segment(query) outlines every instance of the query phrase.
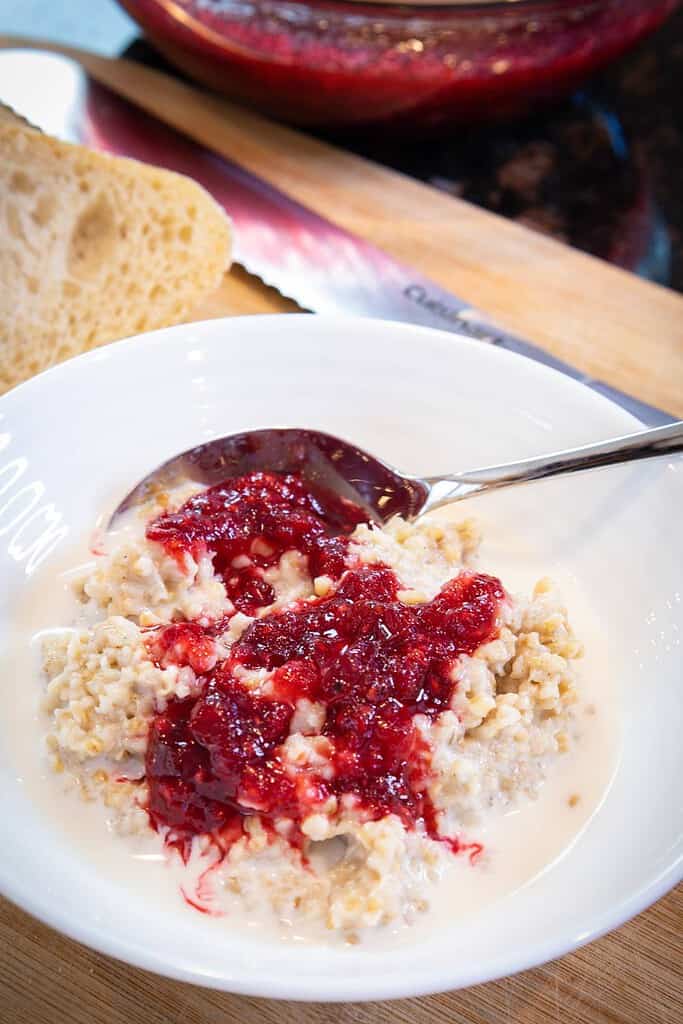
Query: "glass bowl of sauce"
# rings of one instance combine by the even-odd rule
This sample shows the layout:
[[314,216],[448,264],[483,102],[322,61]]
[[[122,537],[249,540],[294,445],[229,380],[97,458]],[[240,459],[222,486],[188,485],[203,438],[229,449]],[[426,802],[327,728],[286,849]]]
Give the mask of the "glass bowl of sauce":
[[654,29],[678,6],[678,0],[484,0],[472,4],[461,0],[396,2],[353,0],[119,0],[158,49],[174,64],[199,82],[281,120],[304,126],[357,129],[362,126],[408,126],[432,132],[450,123],[477,122],[515,117],[567,94]]

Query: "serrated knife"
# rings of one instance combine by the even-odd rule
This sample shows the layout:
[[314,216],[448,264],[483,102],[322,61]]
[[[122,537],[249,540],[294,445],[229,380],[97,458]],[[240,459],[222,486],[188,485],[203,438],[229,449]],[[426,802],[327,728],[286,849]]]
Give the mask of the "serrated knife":
[[134,158],[191,176],[203,185],[227,211],[235,224],[236,246],[235,258],[244,268],[312,312],[352,314],[411,322],[463,334],[543,362],[610,398],[650,426],[673,421],[670,415],[585,375],[533,345],[486,322],[485,316],[433,281],[396,260],[372,244],[330,222],[235,163],[205,148],[92,79],[76,61],[58,54],[25,49],[10,49],[0,52],[0,100],[44,132],[106,152]]

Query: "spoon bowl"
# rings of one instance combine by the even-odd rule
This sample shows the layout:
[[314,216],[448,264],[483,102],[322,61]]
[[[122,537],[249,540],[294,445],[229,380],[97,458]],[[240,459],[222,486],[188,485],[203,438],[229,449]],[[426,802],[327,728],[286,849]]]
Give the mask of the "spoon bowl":
[[119,515],[156,494],[188,480],[207,485],[254,472],[298,473],[314,493],[324,497],[328,516],[331,496],[342,500],[337,518],[344,520],[343,507],[360,506],[368,520],[382,523],[397,514],[410,518],[416,517],[429,496],[429,487],[425,482],[405,476],[353,444],[323,432],[296,428],[272,428],[248,431],[223,437],[188,450],[168,460],[139,482],[117,507],[110,521],[110,527]]
[[359,506],[367,520],[383,524],[397,514],[410,521],[431,510],[478,493],[566,473],[662,455],[683,450],[683,421],[679,422],[568,450],[501,465],[462,471],[454,474],[423,478],[407,476],[352,443],[323,432],[301,428],[275,428],[252,430],[223,437],[190,449],[164,462],[135,486],[114,511],[109,526],[124,512],[162,491],[188,480],[207,485],[254,472],[299,473],[314,494],[323,499],[330,524],[343,532],[357,523]]

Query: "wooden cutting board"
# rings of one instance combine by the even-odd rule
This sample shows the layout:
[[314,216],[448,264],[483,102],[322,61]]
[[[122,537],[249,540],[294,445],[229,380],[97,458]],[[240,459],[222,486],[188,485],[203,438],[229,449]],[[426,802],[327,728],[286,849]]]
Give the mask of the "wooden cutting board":
[[[683,298],[386,169],[282,127],[146,68],[44,44],[80,59],[95,77],[239,162],[345,228],[361,234],[453,290],[506,326],[587,372],[683,417]],[[329,1005],[280,1003],[221,994],[163,979],[114,961],[68,940],[0,899],[0,1024],[329,1024],[545,1024],[678,1024],[683,1014],[683,886],[614,933],[554,963],[511,978],[456,993],[391,1003]],[[298,307],[236,267],[196,317],[289,311]],[[41,44],[0,38],[0,46]]]
[[[683,418],[683,296],[643,280],[578,251],[381,166],[270,121],[173,78],[129,61],[108,59],[63,46],[0,36],[0,46],[33,46],[65,53],[80,61],[94,77],[201,142],[235,160],[327,218],[383,247],[387,252],[426,273],[507,328],[592,375]],[[208,307],[212,315],[293,309],[256,281],[232,274]]]

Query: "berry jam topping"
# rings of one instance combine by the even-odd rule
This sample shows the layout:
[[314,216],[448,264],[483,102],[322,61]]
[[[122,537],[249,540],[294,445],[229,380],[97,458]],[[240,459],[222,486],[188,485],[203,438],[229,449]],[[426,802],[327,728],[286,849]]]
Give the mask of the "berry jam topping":
[[171,665],[190,666],[197,675],[202,675],[210,671],[217,663],[216,645],[212,635],[196,622],[182,622],[160,627],[154,627],[147,632],[147,647],[153,660],[161,669]]
[[146,533],[148,539],[158,542],[182,563],[186,552],[197,559],[208,551],[212,553],[214,570],[224,581],[228,596],[238,610],[248,614],[272,603],[275,597],[273,589],[263,578],[263,570],[276,564],[285,551],[296,550],[307,556],[311,576],[327,575],[336,580],[344,572],[348,543],[345,536],[368,517],[360,507],[329,492],[309,488],[298,475],[256,472],[246,476],[225,481],[190,498],[177,512],[164,514],[149,524]]
[[[241,835],[243,816],[259,812],[267,828],[289,818],[289,841],[301,843],[303,819],[323,806],[352,806],[365,821],[396,813],[407,828],[419,828],[438,839],[437,813],[426,792],[430,769],[430,746],[413,721],[417,713],[432,719],[449,707],[456,684],[452,677],[453,662],[460,654],[469,654],[496,635],[498,612],[505,593],[497,578],[465,571],[446,584],[432,601],[416,606],[403,605],[397,597],[401,584],[393,571],[382,565],[362,565],[344,570],[343,560],[334,573],[340,582],[330,596],[304,601],[253,620],[225,660],[216,662],[215,625],[204,628],[195,622],[174,624],[151,631],[148,642],[157,664],[190,665],[200,677],[201,690],[195,698],[172,699],[151,723],[146,760],[151,824],[169,829],[169,839],[186,853],[193,836],[207,832],[220,837],[221,847]],[[261,564],[292,548],[306,555],[326,553],[331,530],[298,478],[256,474],[219,485],[151,524],[147,534],[173,551],[213,552],[221,566],[249,549]],[[317,734],[306,738],[316,755],[302,767],[288,761],[286,746],[297,704],[303,697],[319,707]],[[248,688],[243,679],[261,669],[271,674],[266,693]]]

